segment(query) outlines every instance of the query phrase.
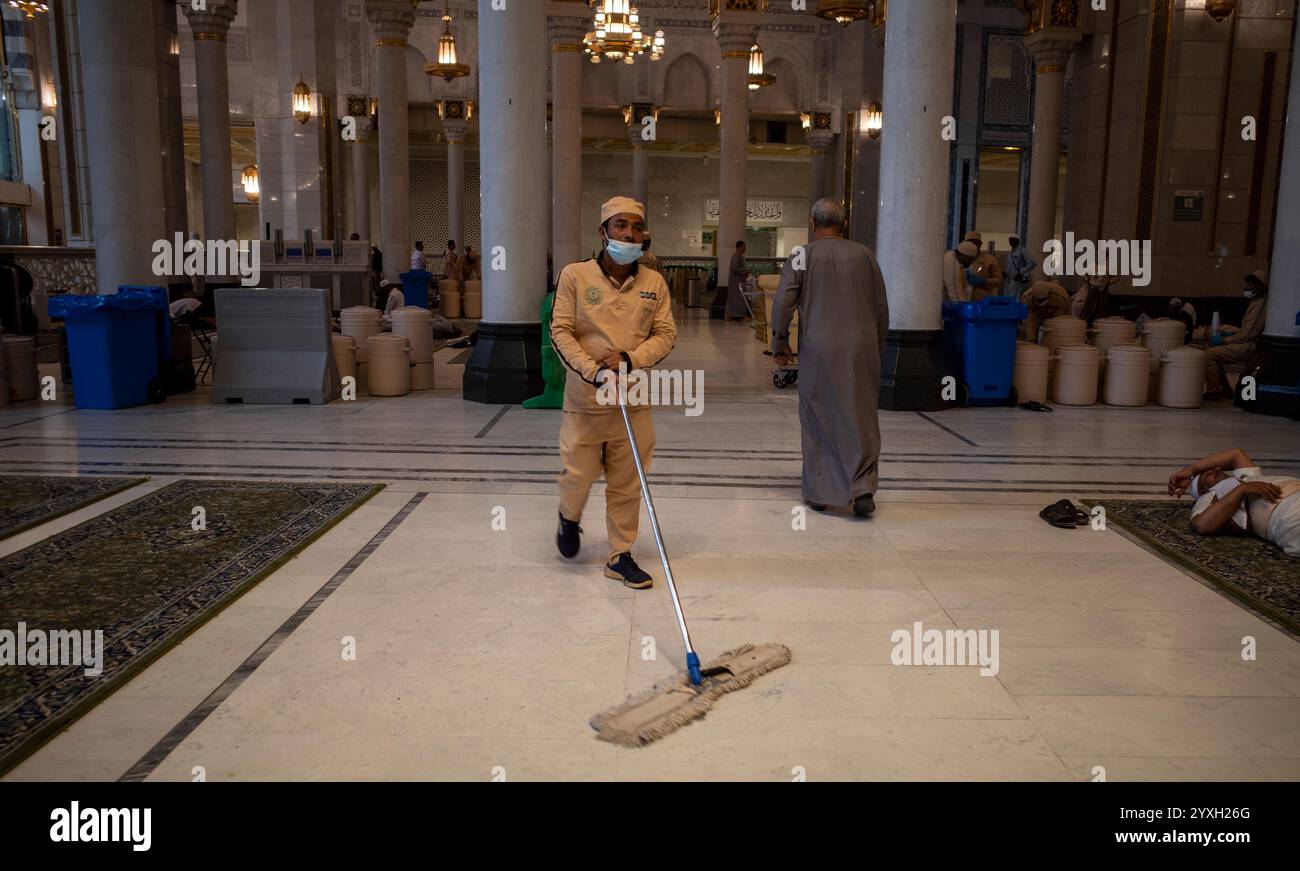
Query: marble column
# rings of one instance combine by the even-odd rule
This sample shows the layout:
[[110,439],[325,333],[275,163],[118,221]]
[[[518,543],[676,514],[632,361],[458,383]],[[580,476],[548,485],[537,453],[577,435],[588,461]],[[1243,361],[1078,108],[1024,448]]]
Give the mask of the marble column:
[[1055,235],[1061,148],[1065,72],[1069,57],[1080,37],[1064,38],[1057,32],[1041,31],[1025,37],[1025,45],[1035,61],[1034,111],[1026,236],[1030,256],[1039,262],[1033,273],[1038,278],[1046,277],[1043,268],[1046,258],[1043,245]]
[[642,137],[642,129],[639,123],[629,124],[629,136],[632,147],[632,198],[638,202],[646,205],[648,186],[648,164],[649,156],[646,146],[647,144]]
[[[185,165],[179,50],[177,22],[177,9],[175,0],[153,0],[155,31],[155,53],[157,61],[161,123],[162,163],[164,186],[164,218],[166,234],[171,237],[178,232],[188,238]],[[177,53],[173,54],[171,47],[177,45]]]
[[927,0],[923,3],[896,3],[889,6],[882,100],[888,120],[881,139],[880,193],[877,255],[887,288],[891,325],[882,377],[880,407],[893,410],[938,410],[955,404],[943,399],[943,378],[953,374],[943,348],[941,312],[942,292],[942,258],[945,236],[949,143],[942,138],[942,120],[951,110],[953,94],[956,0]]
[[448,237],[457,243],[457,251],[463,253],[465,244],[463,207],[464,199],[464,145],[467,123],[463,121],[443,120],[443,131],[447,144],[448,199]]
[[1291,64],[1291,75],[1280,173],[1277,190],[1278,199],[1273,229],[1272,256],[1264,333],[1257,343],[1257,349],[1267,355],[1267,361],[1259,376],[1259,386],[1276,386],[1277,390],[1257,390],[1255,402],[1240,403],[1248,410],[1300,419],[1300,400],[1290,393],[1300,382],[1300,283],[1294,279],[1300,272],[1300,62]]
[[98,292],[111,295],[123,284],[156,284],[167,279],[153,275],[153,242],[165,238],[162,173],[158,81],[153,44],[155,29],[150,0],[121,0],[115,3],[80,3],[77,19],[84,90],[84,117],[87,140],[95,145],[88,153]]
[[810,170],[809,201],[810,207],[823,197],[827,196],[826,179],[831,156],[829,152],[835,135],[830,128],[824,129],[810,129],[805,135],[812,152]]
[[400,273],[409,267],[411,247],[409,201],[409,126],[406,60],[407,37],[414,23],[414,16],[409,3],[368,1],[367,14],[375,40],[375,78],[373,88],[378,100],[379,122],[378,132],[380,191],[380,248],[382,252],[385,277],[397,282]]
[[351,161],[353,209],[353,230],[364,240],[372,239],[370,208],[370,176],[369,141],[371,137],[368,122],[358,120],[357,138],[348,146]]
[[756,30],[755,23],[748,21],[720,21],[715,22],[715,30],[721,49],[722,82],[719,180],[720,212],[717,233],[717,268],[719,292],[710,311],[710,317],[743,317],[748,313],[739,287],[730,287],[730,263],[737,242],[745,239],[747,208],[747,153],[749,134],[749,95],[747,79],[749,50],[754,41]]
[[[581,197],[582,193],[581,165],[582,107],[582,41],[589,12],[583,3],[553,4],[551,21],[552,107],[552,254],[554,274],[558,275],[565,265],[582,259]],[[575,14],[565,14],[565,6],[574,7]]]
[[194,39],[201,161],[205,194],[203,202],[205,238],[225,240],[236,238],[230,133],[229,85],[227,67],[227,34],[238,10],[238,0],[208,0],[201,10],[185,3],[182,8],[189,20]]
[[542,393],[539,310],[546,293],[547,206],[544,179],[547,172],[546,81],[537,70],[545,70],[547,45],[538,35],[546,33],[547,5],[539,2],[515,3],[502,10],[494,0],[478,0],[479,91],[481,112],[480,141],[482,218],[483,318],[463,379],[463,399],[485,403],[514,404]]

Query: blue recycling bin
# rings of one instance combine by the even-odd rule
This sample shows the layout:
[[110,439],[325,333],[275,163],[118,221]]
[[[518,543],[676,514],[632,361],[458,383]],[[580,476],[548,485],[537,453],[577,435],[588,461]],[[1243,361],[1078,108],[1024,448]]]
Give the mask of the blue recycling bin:
[[434,275],[426,270],[418,269],[399,274],[406,306],[416,306],[427,309],[429,308],[429,288]]
[[166,287],[122,286],[116,295],[62,295],[50,298],[49,315],[64,318],[76,408],[115,409],[141,405],[166,398],[160,374],[171,353],[171,328]]
[[959,372],[962,383],[961,398],[963,404],[990,405],[1015,403],[1013,379],[1018,324],[1027,317],[1029,307],[1006,296],[986,297],[980,302],[944,302],[943,309],[945,345]]

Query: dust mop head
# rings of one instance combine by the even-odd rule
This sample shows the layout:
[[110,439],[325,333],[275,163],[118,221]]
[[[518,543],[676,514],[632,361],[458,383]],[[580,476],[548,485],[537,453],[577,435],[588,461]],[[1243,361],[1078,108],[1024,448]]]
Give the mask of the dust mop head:
[[726,653],[704,666],[705,678],[699,687],[692,685],[685,671],[657,683],[649,690],[592,718],[590,723],[600,739],[631,747],[643,746],[705,715],[716,699],[726,693],[746,687],[757,677],[791,662],[790,648],[777,644],[747,644]]

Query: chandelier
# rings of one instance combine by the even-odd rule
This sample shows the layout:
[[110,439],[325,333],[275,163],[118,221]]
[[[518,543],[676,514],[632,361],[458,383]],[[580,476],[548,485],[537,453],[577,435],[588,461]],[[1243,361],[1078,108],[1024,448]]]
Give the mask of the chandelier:
[[448,4],[442,17],[444,24],[444,31],[438,42],[437,62],[426,65],[425,70],[427,74],[440,77],[449,82],[454,79],[466,76],[470,73],[470,66],[458,62],[456,42],[451,30],[451,18]]
[[306,124],[311,118],[313,113],[312,94],[310,87],[301,79],[292,90],[292,104],[294,115],[299,123]]
[[241,182],[247,201],[251,203],[257,203],[260,197],[260,184],[258,166],[254,163],[245,166],[242,172],[241,178]]
[[592,63],[599,63],[604,56],[615,62],[634,63],[636,56],[648,53],[651,60],[656,61],[662,57],[666,44],[663,30],[658,30],[652,35],[644,34],[641,29],[638,9],[628,0],[594,0],[595,10],[593,21],[593,29],[584,36],[584,53],[589,55]]
[[756,90],[762,87],[769,86],[775,82],[775,76],[764,72],[764,57],[763,52],[759,44],[755,43],[750,48],[747,82],[749,90]]
[[9,6],[24,13],[27,19],[33,19],[36,12],[40,12],[44,13],[49,11],[49,7],[47,3],[39,0],[9,0]]
[[816,15],[827,20],[832,20],[846,28],[855,21],[868,17],[868,0],[818,0]]
[[1207,12],[1216,23],[1221,22],[1231,15],[1237,4],[1236,0],[1207,0],[1205,7]]

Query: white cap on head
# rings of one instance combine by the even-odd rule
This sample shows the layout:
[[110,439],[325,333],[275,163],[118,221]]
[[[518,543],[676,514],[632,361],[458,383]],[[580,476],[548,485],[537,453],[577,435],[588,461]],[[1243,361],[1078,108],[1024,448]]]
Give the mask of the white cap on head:
[[601,208],[600,223],[604,223],[615,215],[627,213],[634,214],[644,219],[645,213],[643,204],[628,197],[618,196],[606,201]]
[[979,249],[972,241],[964,241],[958,245],[956,250],[960,254],[967,257],[974,258],[979,255]]

